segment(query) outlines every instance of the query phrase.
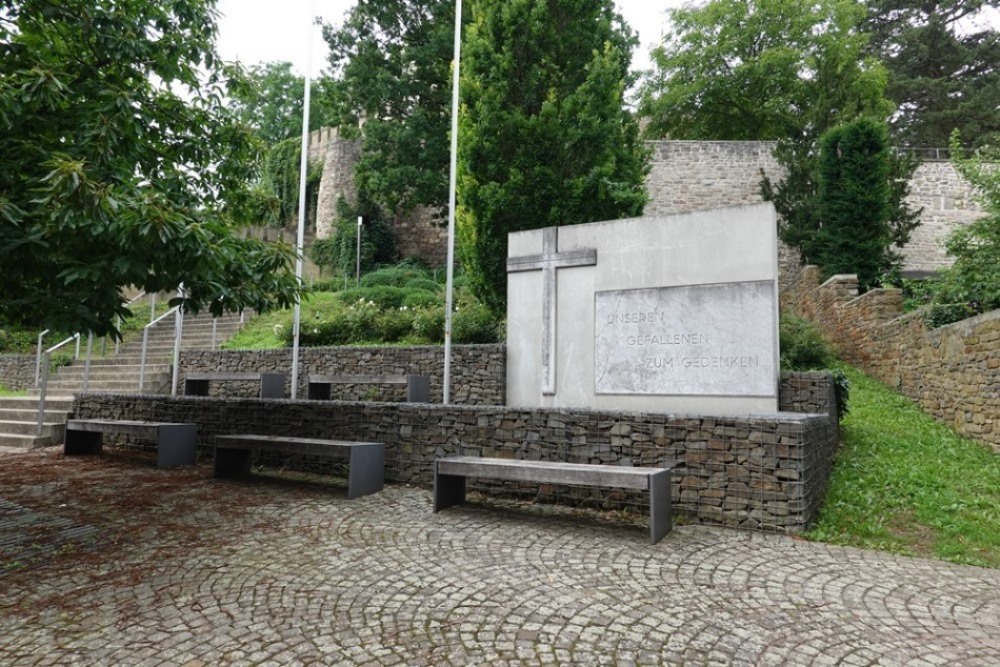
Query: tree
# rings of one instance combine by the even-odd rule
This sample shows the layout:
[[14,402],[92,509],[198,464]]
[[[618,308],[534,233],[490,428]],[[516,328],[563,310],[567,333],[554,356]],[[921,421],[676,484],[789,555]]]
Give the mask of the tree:
[[650,138],[736,140],[815,140],[822,132],[838,123],[865,114],[883,117],[892,110],[883,95],[886,72],[873,58],[865,57],[866,37],[856,30],[865,10],[853,0],[818,0],[806,3],[795,0],[713,0],[699,7],[688,6],[670,12],[674,31],[668,42],[653,52],[655,72],[647,77],[641,89],[640,113],[649,120],[646,132]]
[[342,27],[324,26],[324,37],[330,48],[331,80],[325,93],[344,136],[356,131],[361,122],[364,126],[362,155],[355,169],[355,183],[372,201],[391,212],[403,213],[419,205],[441,210],[447,205],[448,185],[451,62],[453,58],[454,2],[437,0],[385,0],[381,2],[358,2],[350,11]]
[[962,304],[962,317],[1000,308],[1000,166],[1000,148],[982,149],[967,157],[963,155],[961,137],[957,130],[951,139],[952,161],[959,173],[980,191],[980,200],[986,215],[952,233],[946,241],[946,249],[954,259],[952,266],[942,271],[941,280],[942,287],[935,300],[942,304]]
[[1000,0],[866,0],[868,16],[863,28],[871,35],[870,52],[883,60],[890,72],[887,96],[896,103],[898,110],[891,120],[891,128],[897,141],[910,146],[947,146],[952,131],[957,128],[970,144],[981,146],[1000,141],[1000,32],[984,20],[985,9],[1000,10]]
[[459,184],[461,253],[471,284],[478,297],[497,315],[505,313],[507,234],[515,231],[640,215],[646,200],[643,180],[648,170],[648,154],[639,139],[636,119],[624,109],[624,93],[630,83],[630,50],[637,41],[609,0],[479,0],[472,3],[474,18],[465,38],[462,72],[463,113],[460,117]]
[[123,314],[123,289],[131,285],[150,292],[176,289],[182,282],[188,291],[183,303],[193,311],[206,306],[214,313],[248,307],[263,310],[293,301],[298,286],[290,270],[295,253],[288,247],[234,237],[233,221],[245,215],[247,179],[256,143],[222,106],[222,84],[231,72],[218,64],[213,44],[215,32],[215,0],[174,0],[166,4],[137,0],[0,0],[0,267],[0,319],[66,330],[113,332],[115,315]]
[[890,223],[892,212],[890,180],[890,150],[888,128],[886,123],[863,118],[828,130],[820,140],[819,181],[818,201],[820,218],[823,223],[815,238],[817,260],[826,277],[844,272],[857,274],[862,292],[878,284],[880,277],[899,269],[902,257],[893,248],[899,236]]
[[[255,129],[266,145],[273,146],[284,140],[301,137],[302,125],[302,107],[304,92],[304,78],[293,71],[291,62],[282,61],[276,62],[260,63],[251,67],[239,84],[231,89],[232,106],[240,120]],[[331,111],[326,107],[327,97],[322,93],[328,83],[321,77],[311,82],[310,130],[318,129],[332,120]]]

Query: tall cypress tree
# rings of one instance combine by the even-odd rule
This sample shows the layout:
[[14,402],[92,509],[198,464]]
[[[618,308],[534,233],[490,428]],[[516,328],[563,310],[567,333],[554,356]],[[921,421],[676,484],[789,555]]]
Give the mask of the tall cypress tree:
[[462,80],[463,109],[460,122],[459,180],[461,255],[475,293],[497,314],[505,312],[507,236],[509,232],[640,215],[647,198],[644,187],[649,155],[640,141],[637,121],[624,107],[624,93],[632,81],[629,66],[636,38],[616,12],[612,0],[475,0],[463,51]]
[[[826,276],[842,273],[857,273],[861,289],[865,291],[877,285],[881,277],[899,267],[901,256],[894,250],[899,234],[892,224],[893,211],[889,136],[886,124],[869,118],[862,118],[834,128],[825,133],[820,141],[818,214],[822,224],[817,233],[817,260]],[[910,234],[906,228],[903,241]]]

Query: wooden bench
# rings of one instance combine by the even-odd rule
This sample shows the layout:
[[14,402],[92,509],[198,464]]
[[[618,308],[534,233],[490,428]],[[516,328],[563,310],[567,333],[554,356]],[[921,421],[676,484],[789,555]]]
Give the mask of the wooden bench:
[[100,454],[103,447],[103,434],[109,432],[157,443],[157,467],[166,467],[194,464],[196,455],[197,425],[192,423],[176,423],[118,420],[87,419],[89,420],[67,420],[64,441],[64,455]]
[[385,449],[384,443],[338,441],[334,440],[246,434],[218,435],[215,439],[214,474],[216,478],[244,477],[250,475],[253,453],[259,451],[268,451],[290,454],[347,459],[349,468],[347,497],[351,499],[383,490]]
[[651,544],[657,542],[672,529],[669,468],[633,467],[471,457],[436,459],[434,475],[434,513],[465,500],[466,478],[474,478],[531,483],[615,487],[650,491],[649,523]]
[[217,382],[249,381],[260,383],[260,398],[283,398],[285,394],[285,374],[281,373],[254,372],[233,373],[190,373],[185,376],[184,387],[184,394],[191,396],[209,396],[209,382]]
[[430,377],[420,375],[376,376],[359,375],[310,375],[308,379],[307,392],[307,398],[314,400],[330,400],[332,384],[379,384],[406,385],[407,390],[406,402],[426,403],[430,402]]

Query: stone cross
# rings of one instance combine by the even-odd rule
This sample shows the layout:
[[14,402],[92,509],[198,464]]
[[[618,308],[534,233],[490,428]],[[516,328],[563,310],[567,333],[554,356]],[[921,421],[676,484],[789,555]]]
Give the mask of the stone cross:
[[558,252],[558,227],[543,228],[543,247],[542,254],[511,258],[507,260],[507,273],[537,270],[541,270],[543,275],[542,366],[542,395],[554,395],[556,391],[556,360],[557,269],[580,266],[591,266],[597,263],[597,249],[587,249],[562,252]]

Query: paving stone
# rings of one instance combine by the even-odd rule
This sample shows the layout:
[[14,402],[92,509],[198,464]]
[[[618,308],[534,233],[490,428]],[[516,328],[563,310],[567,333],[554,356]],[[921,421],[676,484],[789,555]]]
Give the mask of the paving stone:
[[[996,666],[1000,655],[1000,572],[707,526],[679,526],[657,545],[649,545],[645,531],[609,516],[498,502],[475,503],[433,514],[428,490],[392,484],[379,494],[348,501],[341,486],[273,479],[238,482],[213,480],[208,464],[160,471],[141,461],[111,455],[68,459],[50,451],[6,456],[0,469],[0,490],[7,513],[59,528],[44,534],[61,549],[43,545],[39,561],[0,571],[0,659],[4,667],[36,665],[401,665],[935,665]],[[102,546],[91,550],[64,540],[70,527],[92,526]],[[0,526],[0,544],[13,544],[23,522],[8,521]]]

